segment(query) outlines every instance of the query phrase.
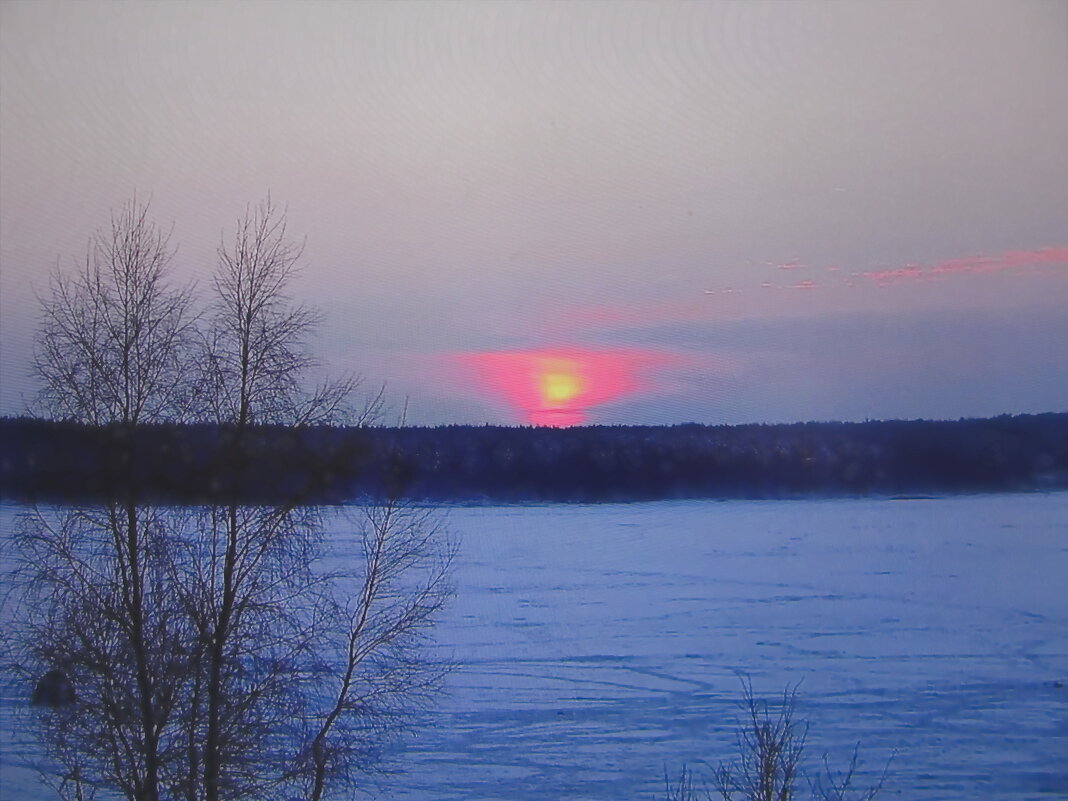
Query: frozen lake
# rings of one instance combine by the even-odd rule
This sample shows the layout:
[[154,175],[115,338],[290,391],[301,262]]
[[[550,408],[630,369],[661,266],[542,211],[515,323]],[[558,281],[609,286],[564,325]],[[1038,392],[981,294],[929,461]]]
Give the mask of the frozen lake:
[[[446,517],[461,543],[455,578],[458,593],[438,631],[441,653],[459,663],[428,728],[402,754],[406,773],[389,780],[390,796],[408,801],[566,799],[651,801],[662,787],[662,772],[688,763],[699,772],[732,756],[741,671],[750,675],[757,694],[772,697],[800,680],[798,716],[810,722],[808,760],[814,769],[826,750],[832,765],[844,766],[859,740],[864,769],[877,775],[895,751],[882,798],[1018,800],[1068,798],[1068,687],[1068,638],[1068,492],[1044,495],[970,496],[928,500],[704,501],[624,505],[451,508]],[[24,798],[25,778],[12,764],[26,739],[10,729],[10,700],[5,704],[0,799]],[[352,543],[339,525],[332,534],[342,554]]]

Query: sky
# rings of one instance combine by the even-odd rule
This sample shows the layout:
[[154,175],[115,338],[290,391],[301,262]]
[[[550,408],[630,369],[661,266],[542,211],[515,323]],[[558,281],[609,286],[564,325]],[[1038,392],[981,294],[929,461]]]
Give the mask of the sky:
[[173,233],[175,278],[207,291],[219,244],[248,205],[270,196],[288,208],[289,231],[307,242],[294,294],[326,315],[314,345],[325,371],[358,373],[386,390],[409,423],[614,424],[727,423],[961,417],[1068,410],[1068,2],[780,2],[68,3],[0,2],[0,414],[19,414],[31,407],[36,387],[30,370],[39,298],[51,272],[84,260],[88,240],[131,196],[150,201],[153,218]]

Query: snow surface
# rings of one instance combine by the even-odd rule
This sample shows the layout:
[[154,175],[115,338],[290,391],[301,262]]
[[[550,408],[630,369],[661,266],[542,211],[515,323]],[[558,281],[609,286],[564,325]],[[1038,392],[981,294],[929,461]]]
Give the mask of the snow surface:
[[[459,663],[426,729],[398,754],[404,773],[386,780],[384,795],[406,801],[568,799],[654,799],[663,786],[663,774],[686,763],[705,775],[733,753],[741,673],[749,674],[757,694],[772,697],[799,681],[798,716],[810,722],[808,757],[814,769],[825,751],[832,767],[845,767],[857,741],[866,778],[874,781],[892,755],[882,799],[1026,801],[1068,798],[1068,686],[1068,646],[1068,493],[902,500],[706,501],[586,506],[453,507],[444,514],[461,547],[455,573],[456,597],[437,630],[439,656]],[[30,740],[13,727],[12,705],[26,702],[8,697],[1,709],[0,799],[48,798],[47,791],[28,793],[30,774],[18,767]],[[337,517],[330,533],[341,559],[355,546]],[[0,520],[7,529],[15,511],[7,506]]]

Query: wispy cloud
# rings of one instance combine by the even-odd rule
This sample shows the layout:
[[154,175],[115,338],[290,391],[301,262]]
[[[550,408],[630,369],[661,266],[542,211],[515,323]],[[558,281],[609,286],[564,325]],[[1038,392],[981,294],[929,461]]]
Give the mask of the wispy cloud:
[[993,256],[982,254],[961,258],[947,259],[930,265],[911,263],[898,268],[866,271],[859,275],[881,286],[910,282],[933,281],[948,277],[981,274],[1025,271],[1047,265],[1060,265],[1068,268],[1068,247],[1046,247],[1032,250],[1008,251]]
[[[1062,275],[1065,271],[1055,268],[1068,266],[1068,246],[1050,246],[1026,250],[1006,251],[995,255],[979,254],[941,260],[933,263],[911,262],[898,266],[880,265],[875,269],[845,269],[841,264],[810,265],[795,257],[786,261],[769,261],[753,262],[767,271],[759,287],[765,289],[812,289],[817,283],[810,279],[789,284],[779,283],[779,271],[796,271],[800,273],[818,271],[830,275],[832,280],[850,286],[856,285],[854,279],[863,278],[880,285],[885,285],[916,281],[926,281],[955,276],[985,274],[1012,271],[1025,271],[1050,267]],[[743,291],[744,287],[705,288],[705,294],[728,294]]]
[[[931,281],[962,276],[1012,272],[1021,273],[1044,269],[1063,274],[1068,271],[1059,268],[1068,267],[1068,246],[1051,246],[1026,250],[1014,250],[992,255],[978,254],[941,260],[933,263],[911,262],[901,265],[881,265],[873,269],[844,269],[840,264],[811,265],[795,257],[786,261],[766,261],[756,262],[768,271],[758,286],[763,289],[813,289],[818,285],[813,279],[807,279],[789,283],[780,283],[779,271],[811,272],[817,270],[830,276],[830,285],[856,286],[856,279],[865,279],[881,287],[903,283]],[[705,288],[705,294],[728,294],[744,291],[738,287]]]
[[743,303],[751,310],[760,306],[762,296],[785,291],[841,290],[850,291],[873,285],[881,288],[910,283],[933,283],[993,274],[1028,276],[1068,276],[1068,246],[1050,246],[1026,250],[1005,251],[995,255],[980,254],[946,259],[930,263],[911,262],[898,266],[881,265],[872,269],[851,268],[838,263],[822,265],[807,264],[796,258],[783,262],[772,261],[750,262],[756,269],[750,271],[752,285],[738,284],[705,287],[688,299],[640,303],[571,306],[556,311],[554,320],[562,329],[578,333],[648,327],[666,323],[704,322],[719,318],[732,302]]

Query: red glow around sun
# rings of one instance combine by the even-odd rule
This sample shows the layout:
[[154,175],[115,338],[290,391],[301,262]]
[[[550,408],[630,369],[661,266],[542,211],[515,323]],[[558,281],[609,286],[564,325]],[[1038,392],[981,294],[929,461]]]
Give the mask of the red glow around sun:
[[569,350],[496,352],[463,354],[459,356],[462,363],[473,369],[482,385],[505,400],[532,425],[569,426],[583,423],[590,408],[647,388],[640,373],[644,368],[663,362],[663,355],[637,350],[590,351],[573,349]]

